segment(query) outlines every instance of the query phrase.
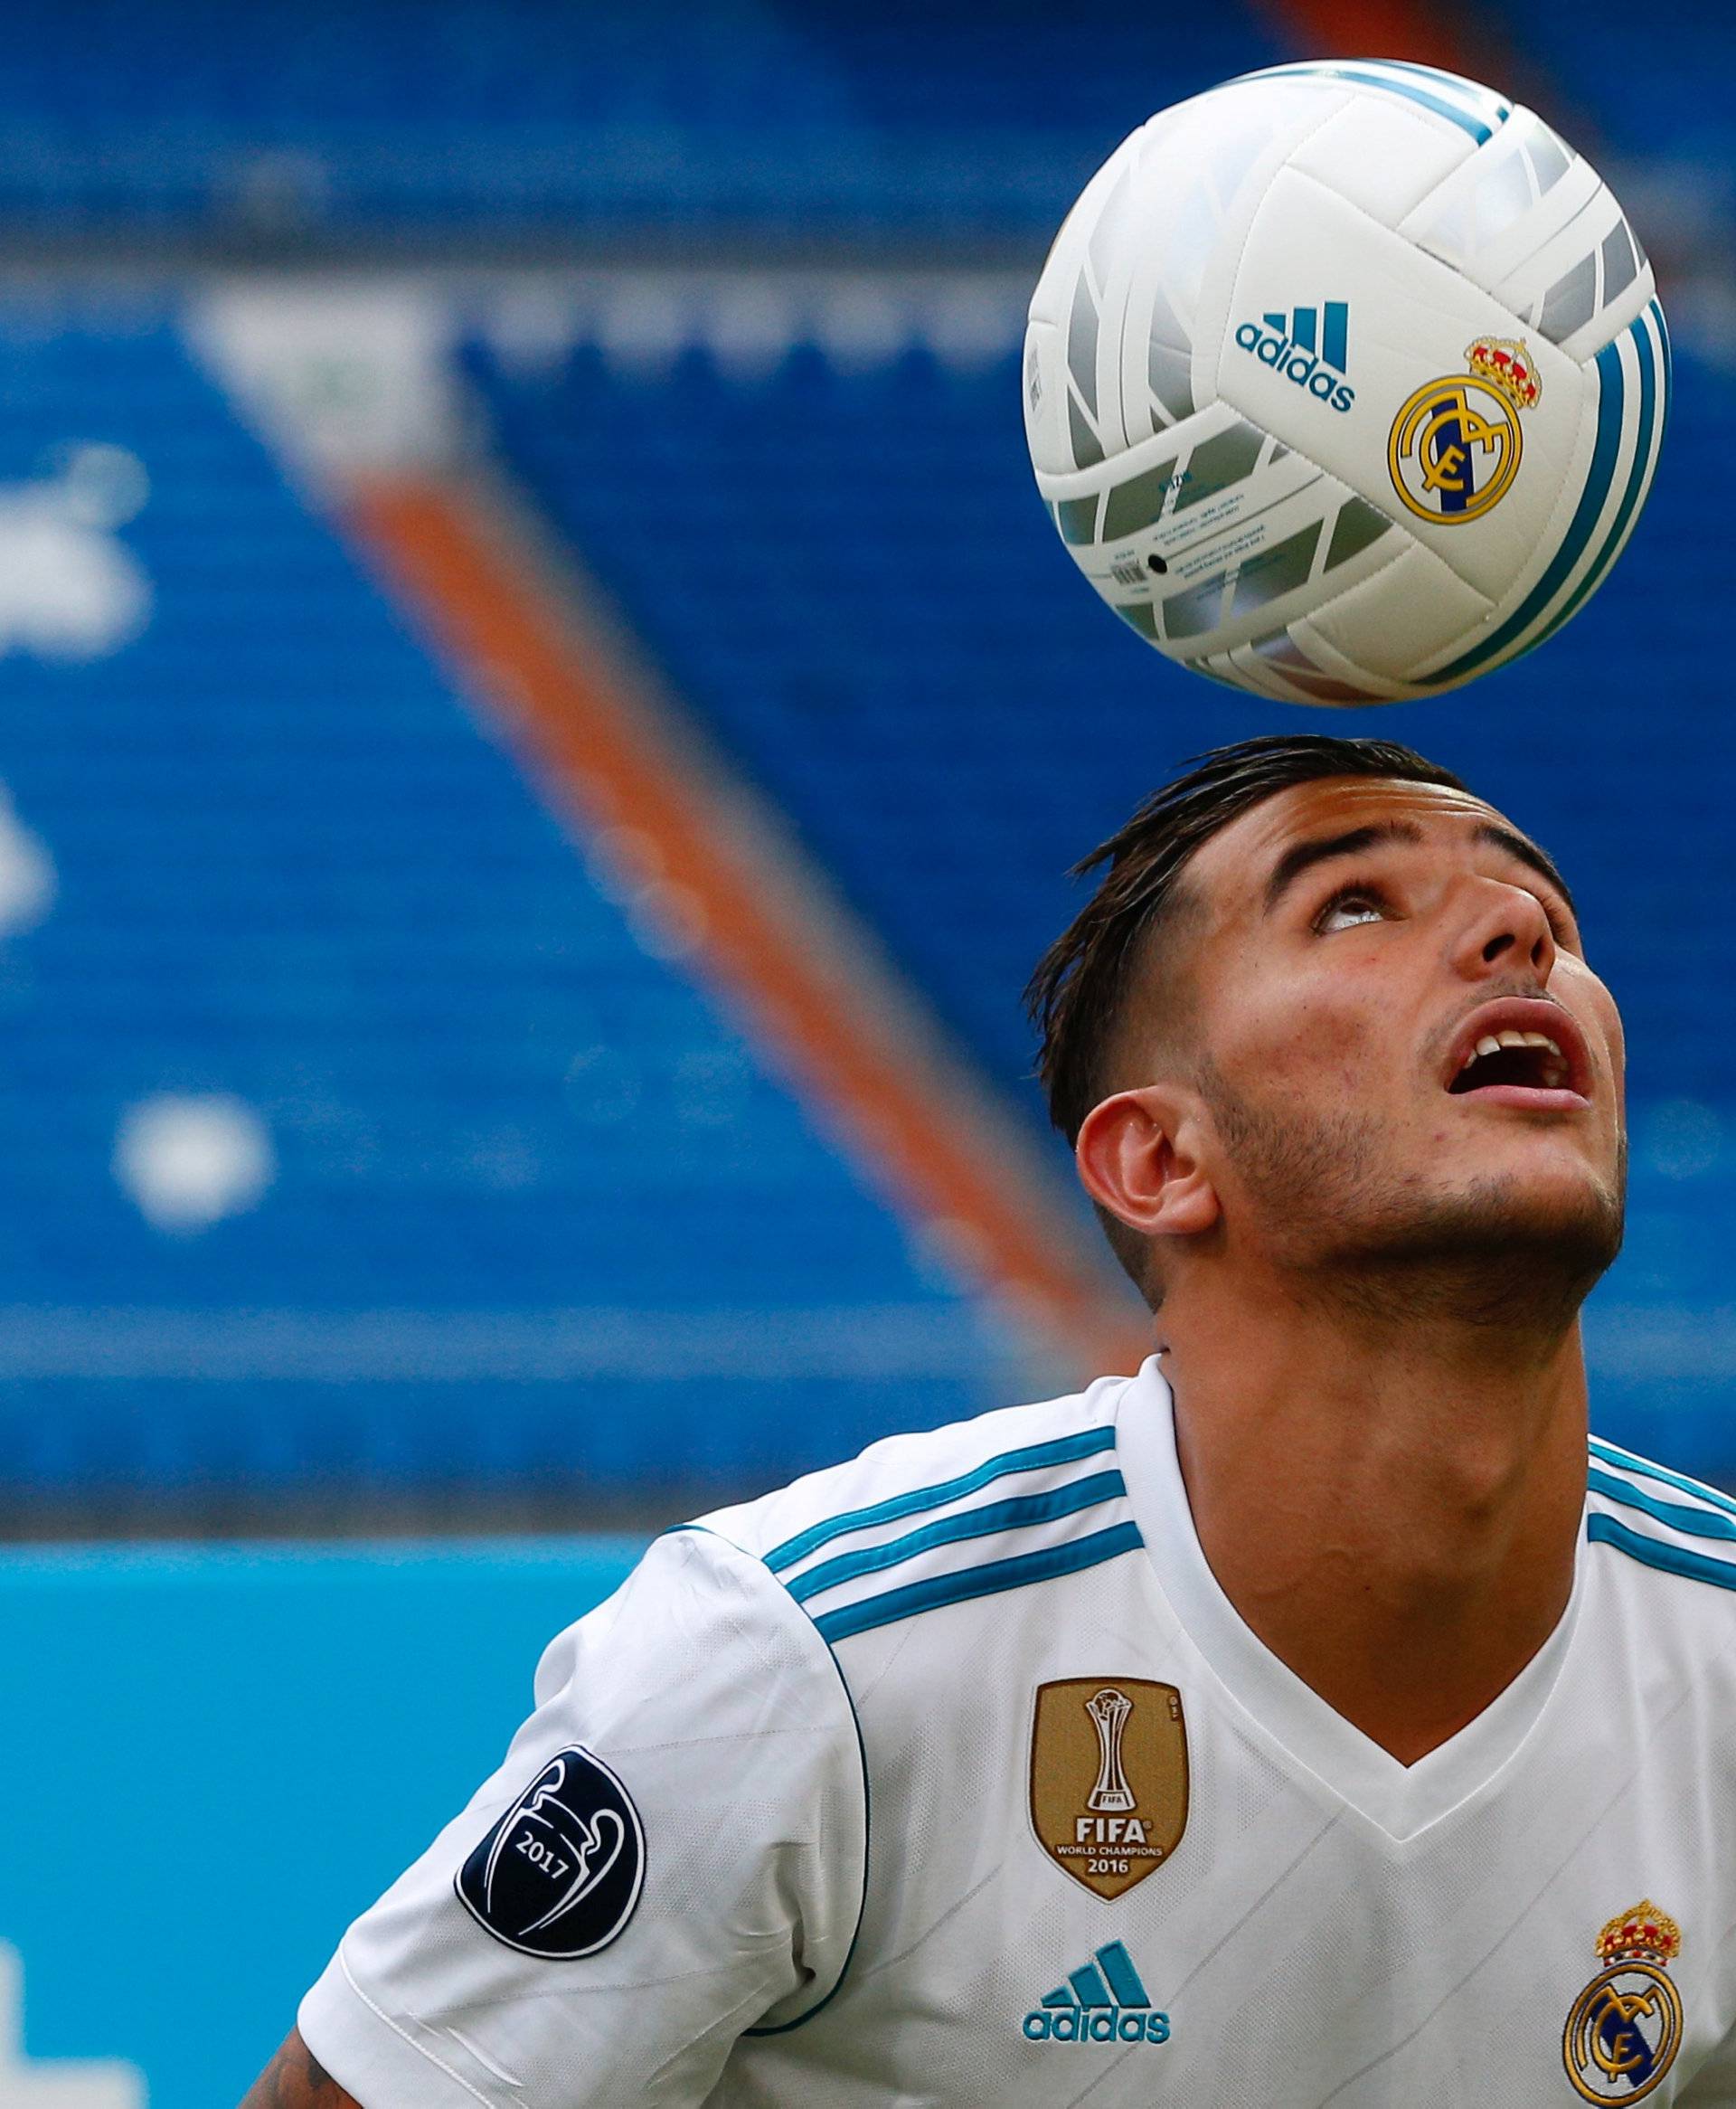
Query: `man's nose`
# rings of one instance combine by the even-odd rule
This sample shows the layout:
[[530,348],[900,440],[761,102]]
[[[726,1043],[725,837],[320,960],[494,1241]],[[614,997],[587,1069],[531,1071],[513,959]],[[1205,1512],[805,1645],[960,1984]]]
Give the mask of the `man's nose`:
[[1476,978],[1497,967],[1529,967],[1541,983],[1547,980],[1555,962],[1557,948],[1546,911],[1535,896],[1524,888],[1489,881],[1489,896],[1478,902],[1461,944],[1460,968]]

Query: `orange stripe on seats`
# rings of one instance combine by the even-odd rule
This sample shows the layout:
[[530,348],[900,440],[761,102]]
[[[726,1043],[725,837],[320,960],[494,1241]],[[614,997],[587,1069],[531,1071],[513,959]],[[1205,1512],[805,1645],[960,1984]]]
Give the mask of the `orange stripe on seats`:
[[897,1009],[883,976],[828,944],[823,914],[804,919],[799,883],[757,847],[694,760],[560,592],[545,584],[502,510],[462,483],[416,475],[354,486],[344,500],[350,523],[420,629],[454,667],[464,688],[505,719],[540,790],[595,838],[637,846],[646,911],[674,919],[698,972],[733,1004],[805,1099],[826,1111],[852,1153],[901,1209],[927,1228],[955,1268],[994,1294],[1082,1375],[1132,1369],[1150,1348],[1141,1319],[1035,1167],[1034,1150],[982,1102],[979,1091],[885,1015]]

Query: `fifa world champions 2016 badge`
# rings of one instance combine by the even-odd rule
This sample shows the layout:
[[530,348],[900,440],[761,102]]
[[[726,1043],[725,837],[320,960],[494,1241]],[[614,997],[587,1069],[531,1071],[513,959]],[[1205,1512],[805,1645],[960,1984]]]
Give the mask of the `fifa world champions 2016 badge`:
[[1476,519],[1491,510],[1509,490],[1519,468],[1523,446],[1519,413],[1537,406],[1543,389],[1534,357],[1524,342],[1489,338],[1476,339],[1466,350],[1467,371],[1425,383],[1405,402],[1395,419],[1389,440],[1389,467],[1395,491],[1411,513],[1435,525],[1452,525]]
[[1047,1682],[1037,1688],[1030,1758],[1030,1815],[1036,1841],[1064,1873],[1105,1901],[1113,1901],[1149,1876],[1175,1852],[1186,1826],[1189,1792],[1186,1735],[1180,1692],[1171,1686],[1138,1678],[1078,1678]]
[[1665,1972],[1682,1947],[1679,1925],[1646,1899],[1605,1925],[1595,1945],[1603,1967],[1575,2000],[1563,2031],[1563,2058],[1569,2078],[1583,2099],[1598,2104],[1635,2102],[1652,2093],[1664,2081],[1680,2048],[1684,2023],[1679,1992]]

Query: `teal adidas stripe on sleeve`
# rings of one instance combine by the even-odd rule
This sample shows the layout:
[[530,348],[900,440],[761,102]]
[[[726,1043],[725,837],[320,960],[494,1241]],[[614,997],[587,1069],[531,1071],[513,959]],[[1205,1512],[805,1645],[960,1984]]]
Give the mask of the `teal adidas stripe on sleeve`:
[[774,1573],[781,1573],[838,1537],[941,1507],[977,1490],[1001,1478],[1079,1460],[1114,1448],[1114,1426],[1105,1425],[994,1456],[969,1471],[945,1481],[905,1492],[819,1522],[766,1553],[765,1563]]

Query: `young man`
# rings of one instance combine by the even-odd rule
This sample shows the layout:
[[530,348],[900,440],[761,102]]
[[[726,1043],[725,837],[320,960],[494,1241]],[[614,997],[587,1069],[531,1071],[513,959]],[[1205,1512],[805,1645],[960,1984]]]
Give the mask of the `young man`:
[[1151,800],[1099,855],[1107,875],[1033,982],[1049,1098],[1116,1248],[1154,1310],[1158,1351],[1136,1377],[910,1438],[658,1540],[618,1596],[555,1641],[538,1672],[537,1706],[498,1773],[346,1937],[250,2103],[396,2109],[580,2109],[580,2105],[1186,2104],[1193,2109],[1420,2109],[1433,2104],[1736,2103],[1736,1502],[1600,1442],[1589,1441],[1578,1308],[1618,1249],[1624,1197],[1623,1046],[1617,1007],[1583,956],[1570,894],[1548,856],[1445,771],[1388,742],[1284,737],[1225,748]]

